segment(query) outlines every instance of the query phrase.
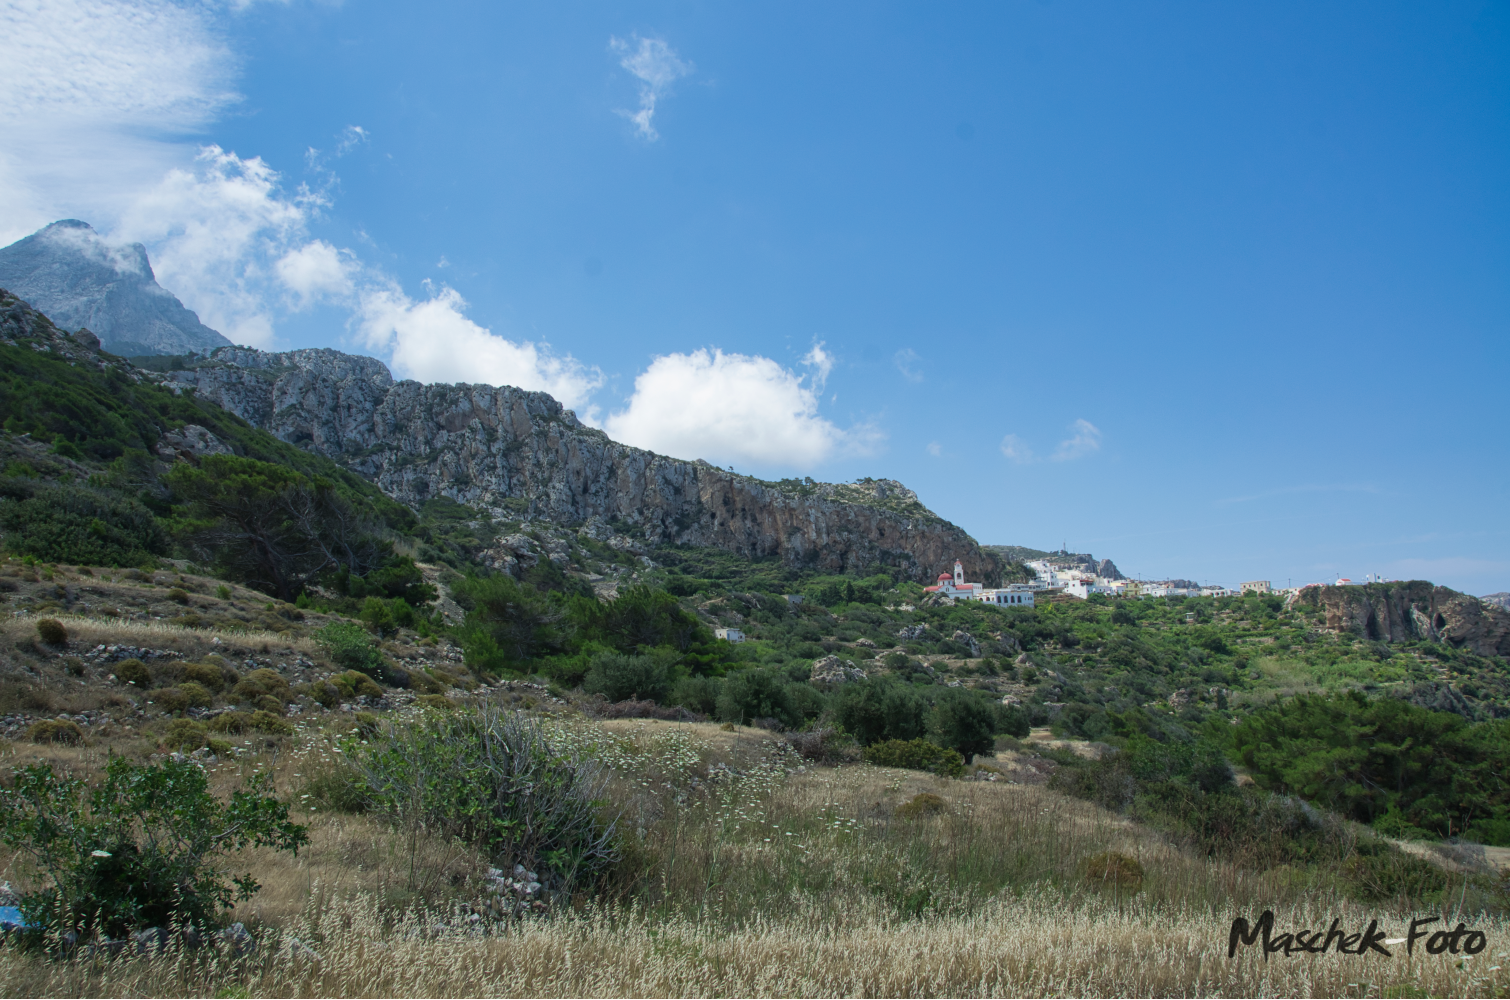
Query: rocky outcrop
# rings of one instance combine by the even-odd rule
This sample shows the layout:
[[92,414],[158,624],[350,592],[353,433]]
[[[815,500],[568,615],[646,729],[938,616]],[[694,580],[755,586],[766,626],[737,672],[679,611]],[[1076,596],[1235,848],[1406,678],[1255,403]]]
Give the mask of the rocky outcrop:
[[[961,561],[969,578],[995,584],[1000,578],[999,562],[959,528],[929,512],[912,491],[890,479],[831,485],[807,480],[763,481],[716,468],[707,462],[675,459],[614,442],[545,393],[482,385],[431,385],[394,380],[382,362],[325,349],[272,353],[226,347],[207,360],[163,376],[169,384],[193,391],[284,440],[325,455],[368,477],[394,498],[414,506],[442,495],[506,518],[534,517],[568,525],[600,523],[642,538],[646,548],[669,544],[718,547],[751,558],[778,556],[788,564],[833,572],[855,572],[889,566],[914,579],[930,579]],[[498,556],[500,564],[527,557],[522,545]]]
[[198,316],[157,283],[143,245],[110,246],[86,223],[76,220],[61,220],[0,250],[0,286],[23,298],[59,326],[72,332],[87,326],[109,352],[120,355],[207,353],[231,343],[224,336],[200,322]]
[[1388,642],[1423,640],[1440,642],[1484,656],[1510,656],[1510,612],[1476,598],[1423,580],[1359,586],[1313,586],[1302,589],[1293,601],[1296,605],[1322,608],[1328,629],[1352,632],[1366,639]]
[[864,680],[867,676],[864,670],[857,667],[851,662],[842,660],[838,656],[829,655],[816,660],[812,665],[810,678],[813,683],[836,685],[854,681]]

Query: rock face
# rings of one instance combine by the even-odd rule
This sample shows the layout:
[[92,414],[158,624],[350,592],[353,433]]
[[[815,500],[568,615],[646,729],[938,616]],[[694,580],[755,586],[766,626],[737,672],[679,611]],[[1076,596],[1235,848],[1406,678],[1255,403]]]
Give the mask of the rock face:
[[851,662],[842,660],[838,656],[828,655],[813,662],[810,678],[814,683],[831,684],[840,684],[866,679],[866,673]]
[[1423,639],[1441,642],[1485,656],[1510,656],[1510,611],[1425,580],[1361,586],[1315,586],[1303,588],[1294,599],[1296,604],[1324,609],[1328,628],[1350,631],[1368,639],[1389,642]]
[[108,352],[123,356],[166,354],[206,353],[231,344],[222,334],[202,324],[197,316],[157,283],[144,248],[140,243],[121,248],[107,245],[89,225],[76,219],[56,222],[0,250],[0,284],[48,316],[58,326],[70,331],[86,328],[95,334]]
[[505,517],[531,516],[569,525],[603,523],[642,537],[648,547],[671,543],[717,547],[751,558],[777,556],[789,564],[836,572],[892,567],[917,580],[930,579],[961,561],[969,578],[995,583],[1001,577],[997,558],[983,551],[964,531],[932,514],[909,489],[892,480],[864,480],[848,485],[793,480],[771,483],[721,470],[705,462],[675,459],[621,444],[585,424],[548,394],[486,385],[424,385],[411,381],[395,382],[382,362],[325,349],[272,353],[224,347],[207,360],[165,376],[171,384],[188,388],[286,441],[328,456],[370,479],[395,498],[412,506],[442,495]]

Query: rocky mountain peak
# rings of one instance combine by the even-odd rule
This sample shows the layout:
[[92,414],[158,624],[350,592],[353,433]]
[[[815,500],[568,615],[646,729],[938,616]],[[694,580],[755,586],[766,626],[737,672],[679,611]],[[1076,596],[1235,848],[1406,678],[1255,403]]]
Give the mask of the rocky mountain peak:
[[99,338],[105,350],[121,356],[205,353],[231,344],[225,337],[201,323],[198,316],[157,283],[145,248],[141,244],[109,245],[87,222],[71,219],[56,222],[0,250],[0,285],[47,315],[57,326],[72,331],[87,327]]

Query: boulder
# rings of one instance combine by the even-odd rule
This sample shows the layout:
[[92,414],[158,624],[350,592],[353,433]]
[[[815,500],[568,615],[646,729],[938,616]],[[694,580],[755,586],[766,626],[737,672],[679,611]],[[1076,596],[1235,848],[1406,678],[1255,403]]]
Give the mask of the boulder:
[[830,655],[814,661],[811,672],[811,679],[814,683],[841,684],[851,681],[865,680],[866,673],[851,662],[842,660],[836,656]]
[[962,630],[956,630],[951,637],[952,641],[966,647],[969,651],[972,658],[978,658],[982,655],[979,643],[971,634]]
[[898,639],[904,641],[915,641],[924,638],[926,634],[927,628],[926,624],[922,623],[905,626],[896,633]]

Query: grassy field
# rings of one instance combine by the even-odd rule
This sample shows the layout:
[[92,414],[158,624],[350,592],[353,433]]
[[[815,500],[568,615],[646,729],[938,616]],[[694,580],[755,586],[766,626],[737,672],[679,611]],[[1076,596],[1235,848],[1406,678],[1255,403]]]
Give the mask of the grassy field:
[[[1489,941],[1481,955],[1404,956],[1276,955],[1265,962],[1254,947],[1227,958],[1230,921],[1272,908],[1281,927],[1327,927],[1334,918],[1356,931],[1375,918],[1398,934],[1411,913],[1358,906],[1293,870],[1254,871],[1188,854],[1144,827],[1038,785],[946,778],[861,764],[815,765],[763,730],[634,720],[597,723],[566,715],[546,718],[556,735],[613,766],[610,797],[624,833],[624,857],[596,892],[562,896],[542,915],[491,923],[468,919],[489,861],[467,845],[331,808],[321,796],[341,766],[332,739],[344,726],[336,713],[300,720],[301,731],[279,746],[210,767],[217,786],[231,788],[245,772],[269,768],[310,827],[311,843],[296,857],[251,851],[240,859],[264,885],[236,914],[262,941],[257,954],[236,959],[208,952],[59,962],[0,948],[0,990],[6,995],[394,996],[975,995],[1500,996],[1510,989],[1502,964],[1510,942],[1503,917],[1463,914]],[[83,774],[101,765],[103,749],[12,745],[1,764],[39,756]],[[1111,850],[1135,860],[1137,868],[1098,878],[1090,860]]]

